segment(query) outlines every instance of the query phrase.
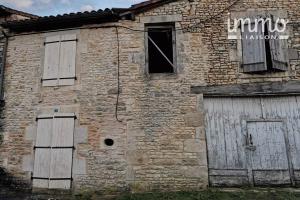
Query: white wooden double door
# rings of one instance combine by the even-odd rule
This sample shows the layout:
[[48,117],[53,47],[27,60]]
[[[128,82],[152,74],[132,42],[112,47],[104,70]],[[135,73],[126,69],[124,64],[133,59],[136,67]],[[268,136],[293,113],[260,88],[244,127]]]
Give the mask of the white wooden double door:
[[206,98],[204,102],[205,112],[206,115],[205,120],[208,154],[209,178],[211,186],[263,185],[295,185],[300,179],[300,97],[292,96],[294,97],[272,97],[250,98]]
[[75,118],[74,114],[57,114],[53,116],[40,116],[37,120],[37,132],[35,148],[35,156],[33,177],[33,187],[41,188],[60,189],[68,189],[71,187],[72,171],[73,150],[74,146],[74,122]]

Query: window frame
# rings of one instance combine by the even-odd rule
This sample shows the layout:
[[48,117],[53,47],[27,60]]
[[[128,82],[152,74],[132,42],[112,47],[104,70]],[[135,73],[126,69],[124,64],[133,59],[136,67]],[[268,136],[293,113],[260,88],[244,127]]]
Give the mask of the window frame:
[[[145,40],[145,73],[148,75],[175,75],[178,73],[177,58],[176,43],[176,38],[175,23],[151,23],[149,24],[145,24],[145,36],[144,34]],[[168,29],[169,27],[172,31],[172,42],[173,60],[173,64],[175,67],[173,72],[171,73],[163,72],[165,73],[149,73],[149,48],[148,30],[151,29]]]

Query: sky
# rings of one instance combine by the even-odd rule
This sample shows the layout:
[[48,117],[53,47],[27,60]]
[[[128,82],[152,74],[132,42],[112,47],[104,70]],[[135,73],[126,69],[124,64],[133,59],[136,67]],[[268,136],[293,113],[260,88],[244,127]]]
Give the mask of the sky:
[[45,16],[61,14],[74,12],[95,10],[107,8],[118,7],[122,8],[123,7],[128,7],[133,4],[140,2],[144,0],[0,0],[0,4],[15,9],[23,11],[42,16]]

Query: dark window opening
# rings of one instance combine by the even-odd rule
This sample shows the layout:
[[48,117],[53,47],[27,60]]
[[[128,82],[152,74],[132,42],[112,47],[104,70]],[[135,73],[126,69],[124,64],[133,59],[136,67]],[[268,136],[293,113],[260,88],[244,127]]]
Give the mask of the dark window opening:
[[172,26],[169,26],[165,27],[148,27],[148,52],[148,69],[149,73],[174,73],[175,71],[173,65],[174,67],[174,41],[173,28]]
[[264,29],[265,45],[266,61],[267,67],[267,71],[272,71],[273,69],[272,58],[270,46],[270,35],[269,33],[267,24],[266,23]]
[[105,145],[109,146],[113,146],[114,142],[114,140],[110,139],[105,139],[104,141]]

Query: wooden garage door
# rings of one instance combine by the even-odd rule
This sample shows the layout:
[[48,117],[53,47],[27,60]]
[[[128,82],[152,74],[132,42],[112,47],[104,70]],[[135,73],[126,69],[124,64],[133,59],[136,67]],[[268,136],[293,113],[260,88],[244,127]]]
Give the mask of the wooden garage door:
[[260,98],[206,98],[204,104],[206,115],[205,120],[208,150],[209,174],[210,184],[213,186],[224,186],[247,185],[251,184],[258,185],[273,185],[294,184],[300,181],[300,162],[299,158],[300,150],[300,97],[264,97]]

